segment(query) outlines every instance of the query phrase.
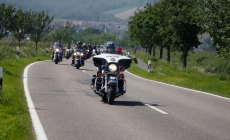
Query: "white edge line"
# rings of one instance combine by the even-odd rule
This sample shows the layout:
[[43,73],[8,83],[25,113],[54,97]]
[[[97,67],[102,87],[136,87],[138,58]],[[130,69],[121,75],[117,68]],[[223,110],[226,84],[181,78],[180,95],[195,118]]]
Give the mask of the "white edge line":
[[28,107],[32,121],[36,137],[37,140],[48,140],[48,139],[43,128],[38,116],[32,100],[30,94],[28,87],[28,71],[31,66],[37,63],[41,63],[40,62],[37,62],[33,63],[27,66],[26,67],[24,70],[23,81],[25,94],[27,102]]
[[182,87],[180,87],[178,86],[165,83],[152,80],[147,79],[136,75],[130,72],[129,73],[126,69],[127,74],[128,72],[129,74],[139,78],[142,79],[153,82],[160,84],[161,84],[173,87],[182,89],[195,92],[208,95],[216,97],[230,101],[230,98],[228,98],[217,95],[206,92],[195,90]]
[[168,113],[159,109],[155,107],[150,105],[151,104],[145,104],[145,106],[149,106],[148,107],[157,111],[163,114],[167,115]]

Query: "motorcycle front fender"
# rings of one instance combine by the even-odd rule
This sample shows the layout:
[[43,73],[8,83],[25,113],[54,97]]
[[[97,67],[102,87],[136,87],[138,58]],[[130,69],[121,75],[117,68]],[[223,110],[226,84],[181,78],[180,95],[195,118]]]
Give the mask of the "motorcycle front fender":
[[117,83],[118,83],[116,79],[111,79],[108,81],[108,85],[117,85]]

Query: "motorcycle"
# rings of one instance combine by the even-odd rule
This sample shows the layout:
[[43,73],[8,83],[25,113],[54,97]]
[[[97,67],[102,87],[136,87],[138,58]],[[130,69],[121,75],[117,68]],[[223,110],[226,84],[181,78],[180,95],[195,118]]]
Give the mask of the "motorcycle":
[[98,55],[97,54],[97,50],[95,49],[94,48],[92,52],[92,56]]
[[56,63],[54,64],[59,64],[57,63],[61,61],[60,49],[58,48],[56,48],[52,57],[54,58],[52,60]]
[[132,63],[131,59],[125,56],[118,55],[114,54],[101,54],[93,57],[94,66],[98,67],[99,71],[96,73],[97,74],[92,76],[91,87],[93,91],[101,97],[104,102],[108,101],[109,105],[114,103],[114,99],[126,93],[126,82],[125,77],[123,72],[130,67],[131,61]]
[[65,52],[65,58],[68,59],[71,57],[71,49],[66,49]]
[[91,52],[88,48],[86,51],[86,57],[88,60],[91,56]]
[[83,66],[84,66],[85,54],[83,50],[81,49],[75,49],[74,54],[73,58],[74,57],[73,61],[74,65],[73,63],[74,67],[76,67],[78,69]]

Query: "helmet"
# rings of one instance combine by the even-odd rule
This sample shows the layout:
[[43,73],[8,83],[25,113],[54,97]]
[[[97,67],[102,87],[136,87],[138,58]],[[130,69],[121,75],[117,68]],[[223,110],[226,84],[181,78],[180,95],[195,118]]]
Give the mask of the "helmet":
[[115,53],[115,47],[114,42],[110,41],[108,42],[106,42],[104,47],[105,53]]

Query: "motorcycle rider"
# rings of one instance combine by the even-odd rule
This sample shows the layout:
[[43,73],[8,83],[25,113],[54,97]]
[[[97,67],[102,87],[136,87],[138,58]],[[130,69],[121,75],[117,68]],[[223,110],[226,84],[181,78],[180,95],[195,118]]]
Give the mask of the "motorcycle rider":
[[[70,52],[70,57],[72,52],[71,49],[72,51],[71,44],[71,43],[69,43],[65,48],[65,53],[66,53],[68,49]],[[66,55],[65,57],[67,57]]]
[[54,43],[52,50],[53,50],[52,53],[52,60],[53,60],[56,49],[60,49],[59,50],[60,61],[62,61],[62,51],[63,47],[61,43],[62,42],[58,40],[58,41]]
[[57,42],[55,42],[52,48],[51,60],[52,59],[53,61],[55,51],[57,47]]
[[62,54],[63,47],[60,40],[58,40],[57,43],[58,46],[60,51],[59,52],[60,57],[60,61],[62,61],[63,52]]
[[[78,41],[76,45],[74,45],[74,52],[78,51],[79,50],[83,50],[83,46],[82,48],[83,43],[80,41],[79,42]],[[75,64],[74,63],[74,56],[73,54],[72,60],[72,64],[71,65]]]
[[70,43],[65,47],[66,51],[68,48],[70,51],[71,47],[71,43]]
[[115,52],[115,46],[114,42],[110,41],[108,42],[107,42],[104,49],[105,51],[105,53],[115,54],[116,50]]
[[[110,41],[106,43],[104,47],[104,53],[115,54],[115,46],[114,42]],[[100,74],[102,70],[101,66],[100,66],[97,68],[98,72],[97,70],[97,75],[99,75]]]

